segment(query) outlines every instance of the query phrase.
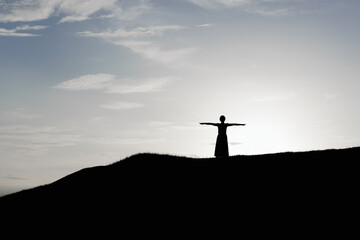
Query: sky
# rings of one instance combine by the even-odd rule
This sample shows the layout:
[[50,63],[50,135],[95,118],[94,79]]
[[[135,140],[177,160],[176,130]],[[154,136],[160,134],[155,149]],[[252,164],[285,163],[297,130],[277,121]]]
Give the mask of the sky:
[[360,14],[360,1],[356,0],[21,0],[0,0],[0,195],[26,188],[49,183],[82,168],[108,164],[140,152],[164,153],[193,157],[213,157],[217,131],[213,126],[201,126],[198,122],[219,122],[219,115],[225,115],[229,123],[247,123],[245,127],[232,127],[228,129],[230,155],[246,155],[360,146],[360,108],[356,107],[360,100]]

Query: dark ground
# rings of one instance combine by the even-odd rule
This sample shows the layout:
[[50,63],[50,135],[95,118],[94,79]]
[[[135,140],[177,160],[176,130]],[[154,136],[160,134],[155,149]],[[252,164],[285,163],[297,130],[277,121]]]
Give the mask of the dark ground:
[[[187,229],[188,224],[193,227],[206,223],[213,228],[225,221],[231,230],[235,226],[242,229],[254,228],[254,237],[259,232],[272,232],[277,229],[292,229],[297,232],[297,236],[305,237],[302,230],[323,229],[319,226],[328,226],[327,231],[335,231],[339,226],[351,228],[355,221],[349,221],[349,216],[356,215],[358,200],[358,168],[356,163],[360,156],[360,148],[290,153],[284,153],[250,156],[235,156],[225,159],[198,159],[156,154],[138,154],[110,165],[83,169],[50,184],[8,195],[0,199],[2,211],[9,219],[22,217],[37,216],[45,222],[54,218],[65,218],[73,222],[94,221],[99,223],[113,219],[139,224],[143,221],[153,225],[159,220],[159,227],[178,221],[185,225],[176,225]],[[266,222],[267,227],[262,229],[255,228]],[[349,231],[344,229],[339,236],[344,237]],[[322,235],[312,235],[312,237],[321,237]]]

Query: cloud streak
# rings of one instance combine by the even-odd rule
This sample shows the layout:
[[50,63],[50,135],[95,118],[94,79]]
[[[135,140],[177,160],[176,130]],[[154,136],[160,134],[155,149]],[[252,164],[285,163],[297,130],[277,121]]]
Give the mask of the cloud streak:
[[54,88],[59,89],[72,91],[87,90],[94,90],[103,89],[109,86],[114,79],[116,79],[114,75],[100,73],[100,74],[89,75],[85,75],[77,78],[71,79],[61,83],[57,84]]
[[205,9],[209,9],[213,10],[220,9],[233,8],[237,8],[249,13],[253,13],[265,16],[271,17],[278,16],[289,15],[297,13],[306,13],[314,11],[313,6],[317,6],[323,4],[327,4],[325,1],[309,0],[283,1],[285,0],[186,0]]
[[135,93],[145,93],[156,92],[164,90],[165,86],[169,84],[170,82],[174,81],[174,78],[170,77],[165,77],[161,78],[157,78],[149,79],[143,82],[139,83],[129,80],[125,82],[117,84],[113,84],[113,85],[107,87],[106,90],[107,93],[128,94]]
[[143,104],[131,102],[127,102],[121,101],[122,102],[117,102],[109,104],[101,105],[99,106],[102,108],[112,110],[127,110],[131,109],[140,108],[144,106]]
[[0,36],[7,37],[33,37],[42,36],[38,34],[37,34],[22,32],[25,31],[31,31],[42,30],[47,28],[47,26],[35,25],[36,26],[22,25],[20,26],[15,27],[17,28],[10,29],[0,28]]
[[114,75],[99,73],[101,74],[86,75],[59,83],[53,88],[62,90],[73,91],[98,90],[102,90],[107,93],[122,94],[144,93],[148,93],[160,91],[164,90],[165,86],[174,81],[174,77],[167,77],[147,79],[143,81],[137,81],[133,79],[119,79]]
[[212,9],[222,7],[233,7],[242,6],[249,3],[251,1],[247,0],[188,0],[188,1],[193,3],[204,8],[210,8]]
[[160,45],[150,41],[135,41],[131,40],[129,41],[112,41],[113,44],[120,46],[126,47],[130,49],[135,53],[141,56],[146,59],[152,60],[164,64],[171,64],[177,61],[185,58],[195,52],[197,48],[191,47],[187,48],[183,48],[164,50]]
[[114,30],[109,30],[101,32],[97,32],[87,31],[76,33],[80,36],[85,37],[93,37],[102,39],[115,45],[125,47],[130,49],[130,50],[146,59],[152,60],[164,64],[169,64],[173,63],[178,60],[183,59],[193,53],[197,49],[189,47],[187,48],[168,49],[164,49],[159,42],[155,42],[155,38],[162,36],[165,32],[182,30],[188,27],[177,25],[159,25],[161,26],[138,27],[128,30],[121,28]]
[[[69,147],[85,144],[124,145],[141,144],[156,143],[164,140],[161,139],[142,137],[137,138],[131,137],[123,137],[100,134],[99,136],[89,135],[88,131],[84,131],[80,129],[69,128],[53,126],[18,125],[7,125],[5,126],[0,126],[0,154],[9,152],[16,155],[19,154],[23,157],[26,156],[41,156],[47,154],[49,151]],[[123,102],[119,102],[116,104],[111,104],[105,105],[102,107],[112,110],[118,110],[131,109],[141,107],[137,103]]]
[[19,125],[11,125],[7,126],[0,126],[0,151],[8,151],[10,150],[14,152],[27,154],[32,155],[41,155],[46,153],[49,148],[58,147],[72,146],[77,144],[81,142],[82,135],[76,134],[70,129],[61,128],[52,126],[41,126]]
[[15,108],[14,110],[8,111],[0,112],[3,116],[0,117],[4,119],[6,118],[15,119],[25,119],[29,120],[39,118],[40,116],[36,114],[29,113],[26,109],[22,108]]
[[67,22],[82,21],[89,19],[98,12],[103,11],[110,13],[115,12],[121,9],[117,4],[117,0],[33,0],[29,1],[19,0],[15,0],[11,1],[0,1],[0,22],[28,22],[48,19],[52,16],[64,15],[63,16],[59,23]]
[[60,20],[60,23],[67,22],[79,21],[83,21],[89,19],[91,15],[98,11],[103,10],[110,10],[114,7],[116,7],[116,0],[64,0],[59,3],[59,7],[60,11],[67,15]]
[[[144,81],[138,81],[131,79],[117,79],[115,75],[100,73],[101,74],[87,75],[65,81],[56,85],[54,88],[63,90],[72,91],[102,90],[103,92],[111,94],[126,94],[145,93],[149,93],[156,92],[164,90],[165,86],[174,81],[174,77],[167,77],[148,79]],[[146,106],[141,103],[121,101],[111,103],[99,105],[100,108],[111,110],[127,110],[139,108]]]
[[99,32],[97,33],[89,31],[79,32],[78,35],[86,37],[95,37],[102,38],[108,40],[110,40],[120,38],[139,38],[155,36],[161,36],[165,31],[176,30],[180,30],[185,28],[184,26],[174,25],[165,25],[163,26],[138,27],[135,28],[130,30],[126,30],[121,28],[113,31],[109,30],[103,32]]
[[59,2],[58,0],[39,0],[29,1],[13,0],[15,1],[7,2],[4,1],[0,2],[0,10],[1,8],[0,17],[0,22],[16,22],[20,21],[24,22],[35,21],[43,20],[49,18],[55,11],[55,9]]

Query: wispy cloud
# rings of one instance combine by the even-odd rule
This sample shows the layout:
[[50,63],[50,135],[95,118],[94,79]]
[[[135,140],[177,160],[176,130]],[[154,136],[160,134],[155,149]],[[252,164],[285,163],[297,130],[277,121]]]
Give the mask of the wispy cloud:
[[99,138],[95,139],[95,143],[97,144],[114,145],[126,145],[145,144],[153,144],[165,142],[165,139],[163,138],[143,138],[145,137],[137,138],[132,137],[124,138],[120,138],[107,137],[103,138]]
[[199,130],[198,125],[198,123],[194,122],[188,122],[182,123],[174,122],[156,121],[148,121],[148,125],[152,128],[156,128],[163,131],[184,131],[191,130],[191,131],[195,130]]
[[211,23],[207,23],[205,24],[199,24],[195,26],[197,27],[212,27],[215,25]]
[[26,25],[22,25],[20,26],[15,27],[17,28],[10,29],[0,28],[0,36],[9,37],[34,37],[39,36],[41,35],[37,34],[25,32],[23,31],[32,31],[45,29],[48,27],[39,25],[33,26]]
[[0,22],[16,22],[20,21],[24,22],[35,21],[46,19],[50,17],[54,13],[56,8],[60,1],[58,0],[36,0],[30,1],[16,0],[11,1],[0,1]]
[[[134,1],[135,6],[131,6],[128,11],[121,8],[120,3],[116,0],[14,0],[10,1],[0,1],[0,22],[27,22],[43,20],[50,18],[52,16],[62,16],[59,23],[79,21],[82,21],[93,18],[112,17],[117,17],[125,15],[124,18],[128,18],[130,19],[139,15],[146,7],[145,1]],[[96,16],[97,13],[101,13],[101,15]]]
[[[101,90],[106,93],[113,94],[124,94],[145,93],[149,93],[156,92],[164,90],[166,85],[175,80],[175,78],[171,77],[167,77],[148,79],[142,81],[131,79],[117,79],[115,75],[106,74],[100,73],[102,74],[86,75],[65,81],[56,85],[54,88],[63,90],[72,91],[99,90]],[[134,102],[120,101],[110,103],[98,105],[102,108],[110,110],[127,110],[139,108],[146,106],[141,103]],[[103,118],[97,118],[93,120],[95,121],[103,120]]]
[[252,98],[252,101],[257,102],[265,102],[280,101],[287,100],[292,98],[296,96],[293,94],[276,94],[270,95],[272,94],[268,94],[264,95],[255,97]]
[[139,83],[132,81],[129,80],[125,82],[111,85],[106,88],[106,92],[111,93],[127,94],[136,93],[143,93],[156,92],[164,90],[164,87],[174,80],[174,78],[172,77],[163,77],[161,78],[157,78],[149,79],[143,82]]
[[164,49],[158,44],[151,41],[144,41],[128,40],[126,41],[112,41],[113,44],[120,46],[126,47],[130,49],[135,53],[141,56],[146,59],[152,60],[164,64],[171,64],[177,61],[185,58],[189,56],[197,50],[193,47],[173,49]]
[[72,129],[68,129],[51,126],[41,126],[19,125],[10,125],[6,126],[0,126],[0,151],[12,151],[15,153],[20,153],[32,155],[40,155],[44,154],[51,148],[55,148],[75,145],[81,142],[82,135],[74,133]]
[[188,28],[184,26],[174,25],[163,25],[161,26],[137,27],[133,29],[127,30],[122,28],[115,30],[108,30],[101,32],[94,32],[90,31],[78,32],[78,36],[89,37],[94,37],[103,39],[115,45],[125,47],[131,49],[134,53],[138,54],[147,59],[153,60],[160,63],[167,64],[172,63],[176,61],[184,58],[192,53],[197,49],[193,48],[164,49],[159,42],[153,38],[162,36],[165,32],[172,31],[176,31]]
[[135,19],[142,15],[145,11],[151,9],[151,5],[150,5],[148,0],[134,0],[130,2],[134,5],[132,5],[126,8],[123,8],[125,7],[115,9],[109,16],[105,16],[108,17],[126,21],[130,21]]
[[122,102],[118,102],[102,105],[99,106],[102,108],[103,108],[111,110],[127,110],[136,108],[140,108],[144,106],[143,104],[131,102],[127,102],[121,101]]
[[34,114],[27,111],[26,109],[22,108],[16,108],[9,111],[0,112],[0,114],[3,114],[2,118],[20,119],[25,119],[29,120],[38,118],[41,117],[37,114]]
[[85,75],[77,78],[71,79],[61,83],[57,84],[54,88],[73,91],[82,90],[92,90],[103,89],[109,86],[114,79],[116,79],[114,75],[100,73],[100,74],[89,75]]
[[165,25],[163,26],[138,27],[135,28],[130,30],[126,30],[121,28],[113,31],[109,30],[102,32],[97,32],[97,33],[89,31],[79,32],[78,35],[86,37],[97,37],[102,38],[107,40],[111,40],[121,38],[139,38],[155,36],[161,36],[165,31],[174,30],[180,30],[185,28],[184,26],[174,25]]
[[[5,125],[0,127],[0,156],[3,152],[7,153],[10,152],[13,154],[19,154],[23,157],[27,155],[32,156],[40,156],[46,154],[53,149],[59,149],[67,147],[70,147],[86,143],[87,144],[100,144],[111,145],[115,144],[120,145],[154,143],[161,141],[163,139],[150,138],[142,136],[138,138],[134,138],[134,136],[124,137],[109,135],[102,133],[98,136],[88,135],[88,132],[81,129],[69,128],[53,126],[20,125],[19,125]],[[103,107],[111,110],[123,110],[141,107],[137,103],[125,102],[105,105]]]
[[216,9],[233,8],[237,8],[242,10],[246,12],[258,14],[265,16],[275,16],[290,15],[296,13],[307,13],[313,11],[313,7],[315,6],[319,7],[319,3],[321,5],[328,4],[327,1],[311,0],[298,0],[294,1],[274,0],[186,0],[192,3],[206,9]]
[[110,10],[115,7],[116,7],[116,0],[64,0],[59,3],[59,7],[60,11],[67,15],[60,20],[60,23],[65,22],[81,21],[89,19],[91,15],[100,10]]
[[187,0],[195,4],[204,8],[211,8],[228,7],[232,7],[241,6],[250,2],[249,0]]
[[132,79],[118,79],[115,75],[100,73],[101,74],[86,75],[76,78],[65,81],[56,85],[54,88],[59,89],[71,91],[96,90],[102,90],[108,93],[126,94],[139,93],[147,93],[160,91],[164,90],[165,86],[176,79],[172,77],[152,78],[140,81]]
[[19,181],[29,180],[27,178],[19,177],[15,176],[11,174],[9,174],[4,177],[5,179],[14,180],[21,180]]

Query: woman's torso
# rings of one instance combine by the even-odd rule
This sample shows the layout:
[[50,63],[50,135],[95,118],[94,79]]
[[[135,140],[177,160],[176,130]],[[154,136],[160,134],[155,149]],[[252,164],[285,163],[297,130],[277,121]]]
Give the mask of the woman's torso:
[[226,133],[227,125],[222,123],[217,125],[218,129],[218,135],[226,135]]

